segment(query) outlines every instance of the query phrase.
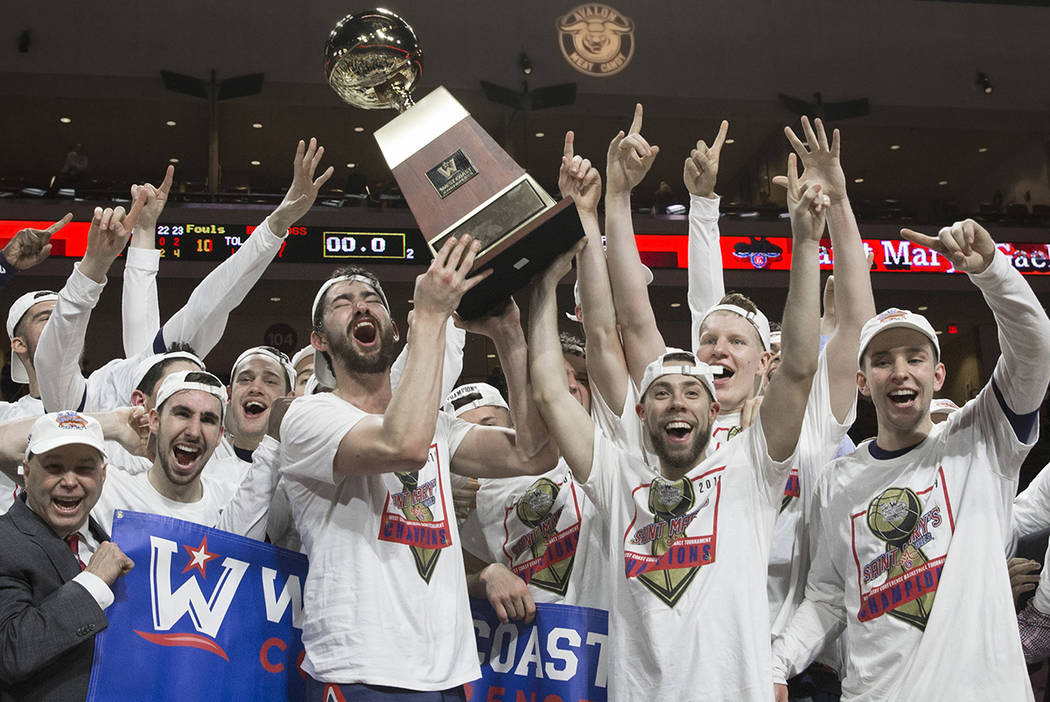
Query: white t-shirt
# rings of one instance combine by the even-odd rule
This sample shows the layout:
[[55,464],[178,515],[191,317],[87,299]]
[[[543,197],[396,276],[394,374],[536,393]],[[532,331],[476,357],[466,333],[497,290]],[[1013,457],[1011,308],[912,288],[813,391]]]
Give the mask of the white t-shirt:
[[472,425],[439,412],[428,461],[418,472],[354,476],[334,475],[334,460],[343,436],[368,414],[329,392],[295,399],[283,421],[280,463],[292,510],[310,565],[304,596],[303,669],[318,681],[382,685],[417,690],[444,690],[478,678],[480,674],[449,477],[451,458]]
[[[15,402],[0,402],[0,423],[12,422],[30,417],[38,417],[44,414],[43,404],[39,398],[34,398],[27,394]],[[19,487],[4,473],[0,473],[0,513],[6,513],[12,505]]]
[[529,585],[534,600],[608,609],[608,590],[603,568],[606,538],[595,508],[582,489],[574,480],[567,464],[562,459],[556,467],[544,475],[482,480],[477,495],[477,507],[461,527],[464,548],[483,561],[506,565]]
[[[607,522],[611,545],[606,574],[613,591],[609,625],[612,662],[610,669],[610,699],[704,699],[714,694],[720,699],[768,701],[771,696],[769,620],[765,584],[769,546],[791,459],[778,463],[769,458],[760,419],[737,439],[705,459],[675,484],[657,477],[639,459],[620,451],[596,429],[591,477],[583,487]],[[653,504],[667,506],[654,515]]]
[[[804,515],[810,514],[820,476],[836,454],[843,438],[854,421],[856,408],[855,399],[844,424],[837,423],[831,408],[830,388],[826,354],[821,352],[808,398],[794,463],[785,486],[770,552],[767,588],[770,610],[771,634],[774,638],[786,629],[795,610],[804,598],[805,584],[815,540],[811,539]],[[821,657],[823,661],[838,667],[837,653],[829,652],[829,657]]]
[[803,603],[784,636],[775,641],[775,675],[789,675],[807,662],[822,635],[832,636],[845,625],[848,642],[847,670],[842,683],[842,700],[931,699],[974,700],[1031,700],[1032,694],[1021,650],[1003,546],[1011,530],[1010,513],[1020,462],[1033,444],[1019,442],[990,385],[945,422],[935,426],[925,441],[912,449],[877,459],[871,452],[872,441],[864,442],[853,455],[836,460],[820,479],[814,520],[820,533]]
[[162,495],[150,484],[147,471],[133,475],[109,464],[101,496],[91,513],[108,534],[112,532],[113,512],[119,509],[162,515],[221,529],[220,516],[223,509],[233,496],[235,490],[226,483],[213,480],[204,475],[201,476],[203,495],[199,501],[189,503],[172,500]]

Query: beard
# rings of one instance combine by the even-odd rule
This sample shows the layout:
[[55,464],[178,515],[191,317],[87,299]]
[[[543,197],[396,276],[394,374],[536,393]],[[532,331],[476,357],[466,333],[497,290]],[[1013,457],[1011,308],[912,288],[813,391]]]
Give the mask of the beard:
[[664,421],[660,420],[659,425],[650,424],[647,420],[646,432],[653,451],[660,460],[662,465],[677,473],[684,474],[694,467],[702,460],[711,436],[711,425],[709,421],[697,425],[693,431],[690,442],[686,444],[670,443],[663,428]]
[[367,374],[373,374],[383,372],[390,368],[396,356],[394,333],[392,326],[383,326],[378,333],[379,343],[377,348],[366,353],[362,353],[355,349],[350,338],[342,335],[332,335],[329,339],[329,352],[332,358],[333,362],[337,362],[350,373]]

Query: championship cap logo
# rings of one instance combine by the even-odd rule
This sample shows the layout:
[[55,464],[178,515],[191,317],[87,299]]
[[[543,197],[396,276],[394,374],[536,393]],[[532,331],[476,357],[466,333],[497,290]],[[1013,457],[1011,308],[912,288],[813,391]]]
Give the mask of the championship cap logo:
[[566,60],[581,73],[597,77],[614,75],[624,69],[632,60],[634,49],[634,22],[611,7],[603,4],[593,3],[579,6],[558,19],[559,45]]
[[62,411],[56,416],[55,421],[58,427],[64,429],[83,429],[87,427],[88,423],[86,419],[76,411]]

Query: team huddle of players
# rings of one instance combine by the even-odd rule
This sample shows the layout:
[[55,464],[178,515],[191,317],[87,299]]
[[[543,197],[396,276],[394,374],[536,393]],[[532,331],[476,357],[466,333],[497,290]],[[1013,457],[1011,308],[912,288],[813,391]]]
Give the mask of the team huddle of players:
[[[689,195],[689,292],[692,325],[687,349],[669,348],[657,327],[632,227],[630,196],[660,151],[642,136],[642,106],[608,149],[604,175],[604,247],[599,209],[603,177],[567,134],[558,187],[574,199],[586,236],[521,295],[528,299],[528,330],[509,300],[496,314],[469,322],[454,317],[461,296],[487,274],[471,274],[478,243],[451,237],[416,281],[411,326],[402,331],[390,316],[390,303],[371,272],[353,266],[337,270],[318,290],[311,310],[311,343],[291,359],[269,346],[245,349],[226,383],[201,361],[220,341],[230,312],[243,300],[279,249],[288,228],[308,211],[332,169],[317,175],[324,148],[300,141],[286,197],[235,253],[200,282],[184,307],[161,325],[156,286],[159,253],[152,242],[173,173],[160,186],[134,186],[130,211],[96,209],[86,251],[61,291],[22,295],[11,307],[12,378],[30,386],[20,401],[0,407],[0,464],[7,507],[23,499],[63,538],[86,566],[76,578],[103,611],[113,601],[109,586],[134,565],[107,538],[116,509],[157,512],[301,550],[310,558],[303,601],[309,699],[354,698],[378,687],[447,694],[480,677],[467,596],[487,597],[502,619],[532,620],[536,601],[583,605],[609,611],[609,699],[766,700],[790,695],[787,683],[809,669],[829,672],[843,700],[1032,699],[1024,655],[1044,655],[1050,630],[1050,577],[1016,617],[1007,567],[1007,551],[1016,536],[1050,528],[1050,485],[1017,497],[1019,465],[1038,437],[1038,409],[1050,380],[1050,321],[1028,286],[984,229],[969,219],[928,235],[902,229],[902,237],[946,257],[981,290],[998,326],[1001,353],[988,385],[962,407],[930,408],[945,378],[937,335],[922,315],[895,307],[876,314],[868,263],[846,191],[838,134],[803,118],[801,137],[786,127],[791,148],[784,177],[792,234],[791,277],[779,326],[743,295],[724,292],[715,187],[727,122],[710,145],[700,140],[683,165]],[[108,270],[128,243],[123,285],[124,357],[84,377],[77,363]],[[487,336],[496,347],[507,393],[482,383],[457,386],[467,333]],[[576,263],[576,310],[585,341],[559,333],[556,286]],[[859,394],[875,405],[878,434],[855,448],[847,437]],[[826,228],[834,249],[834,283],[822,295],[817,250]]]

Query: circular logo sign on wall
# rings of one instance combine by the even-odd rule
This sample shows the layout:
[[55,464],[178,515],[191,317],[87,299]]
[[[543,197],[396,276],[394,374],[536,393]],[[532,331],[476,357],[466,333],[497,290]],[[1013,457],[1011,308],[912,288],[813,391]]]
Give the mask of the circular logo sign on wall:
[[623,70],[631,61],[634,51],[634,22],[613,8],[603,4],[591,3],[577,7],[557,20],[559,44],[564,57],[575,69],[587,75],[599,77],[611,76]]

